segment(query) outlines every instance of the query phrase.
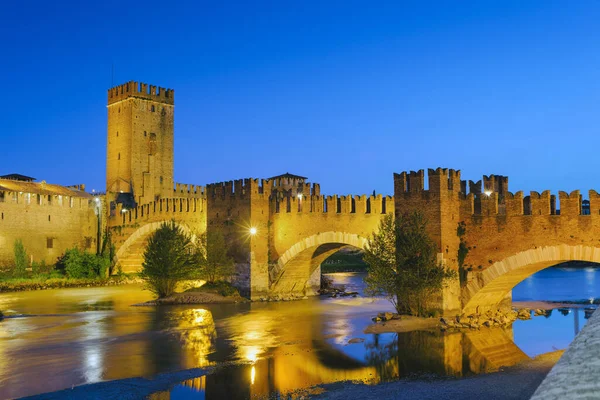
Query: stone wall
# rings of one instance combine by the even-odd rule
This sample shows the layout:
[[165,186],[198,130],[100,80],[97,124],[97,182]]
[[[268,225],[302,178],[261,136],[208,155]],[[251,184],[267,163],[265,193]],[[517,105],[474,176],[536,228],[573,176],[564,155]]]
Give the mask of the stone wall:
[[77,247],[95,252],[96,248],[98,218],[95,213],[91,197],[53,195],[21,192],[0,191],[0,268],[14,267],[14,244],[17,239],[22,240],[28,255],[30,262],[39,262],[43,261],[47,264],[54,264],[67,248]]

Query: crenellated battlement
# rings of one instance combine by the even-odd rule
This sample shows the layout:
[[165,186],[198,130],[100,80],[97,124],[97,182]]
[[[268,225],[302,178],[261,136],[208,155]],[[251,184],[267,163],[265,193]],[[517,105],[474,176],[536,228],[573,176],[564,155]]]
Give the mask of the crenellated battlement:
[[213,183],[206,185],[205,195],[214,199],[219,198],[225,199],[230,198],[240,198],[238,199],[248,198],[253,195],[262,195],[268,197],[271,195],[272,186],[272,182],[267,179],[247,178],[230,181]]
[[170,199],[161,199],[129,209],[123,208],[122,204],[117,204],[115,209],[111,210],[110,218],[113,219],[112,226],[117,221],[124,225],[139,223],[153,222],[184,218],[193,214],[203,214],[206,210],[206,198],[172,198]]
[[108,105],[110,105],[128,98],[133,97],[151,100],[166,104],[174,105],[174,89],[168,89],[135,81],[129,81],[129,82],[113,87],[108,90]]
[[283,198],[275,197],[271,198],[271,208],[276,214],[283,213],[316,213],[339,214],[385,214],[394,212],[394,200],[392,196],[383,196],[380,194],[374,196],[360,195],[331,195],[327,196],[323,195],[313,195],[300,198],[297,196],[288,196]]
[[201,198],[205,197],[206,193],[206,186],[187,184],[176,183],[174,189],[173,194],[174,192],[174,197],[182,197]]
[[396,173],[394,175],[394,190],[396,195],[403,193],[420,193],[424,192],[435,193],[441,193],[449,191],[460,193],[463,188],[463,184],[460,179],[460,170],[449,169],[445,168],[439,168],[435,169],[428,169],[428,180],[429,188],[425,190],[425,174],[424,170]]

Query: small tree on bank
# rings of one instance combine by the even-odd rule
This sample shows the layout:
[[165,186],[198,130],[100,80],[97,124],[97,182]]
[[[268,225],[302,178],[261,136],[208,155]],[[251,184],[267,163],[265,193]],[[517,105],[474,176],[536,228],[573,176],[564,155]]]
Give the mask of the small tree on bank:
[[17,239],[14,243],[14,252],[15,266],[14,275],[21,277],[26,274],[26,268],[28,267],[27,254],[25,248],[21,239]]
[[222,232],[210,230],[200,236],[197,244],[198,248],[198,255],[200,267],[199,275],[209,283],[213,283],[219,280],[223,280],[234,274],[234,260],[229,254],[229,247]]
[[368,292],[372,294],[385,294],[399,313],[408,313],[419,316],[426,316],[428,300],[438,294],[443,288],[446,280],[452,278],[456,275],[454,271],[448,270],[437,262],[437,246],[428,235],[426,230],[427,224],[422,214],[418,212],[401,215],[394,222],[391,215],[386,215],[381,222],[379,231],[372,235],[365,250],[365,261],[369,264],[368,273],[366,280]]
[[190,237],[181,230],[172,220],[164,224],[150,236],[144,254],[144,260],[140,276],[144,279],[149,289],[160,298],[166,297],[174,293],[178,282],[191,278],[198,269],[198,260],[194,245]]

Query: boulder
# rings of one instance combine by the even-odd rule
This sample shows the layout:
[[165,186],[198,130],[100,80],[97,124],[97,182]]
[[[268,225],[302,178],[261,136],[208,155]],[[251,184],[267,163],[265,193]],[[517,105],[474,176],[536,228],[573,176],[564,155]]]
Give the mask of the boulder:
[[391,320],[394,316],[395,315],[391,312],[386,312],[385,314],[384,312],[385,320],[387,321]]

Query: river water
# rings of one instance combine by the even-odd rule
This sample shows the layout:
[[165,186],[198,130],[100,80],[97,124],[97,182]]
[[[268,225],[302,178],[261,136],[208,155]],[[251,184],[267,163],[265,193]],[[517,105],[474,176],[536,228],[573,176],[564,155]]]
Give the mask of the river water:
[[[153,397],[222,399],[245,399],[253,396],[287,392],[302,387],[350,379],[373,383],[422,374],[447,375],[461,377],[495,370],[556,349],[565,349],[586,321],[584,309],[554,310],[549,317],[536,317],[528,321],[516,321],[511,328],[446,334],[424,331],[395,334],[363,334],[376,312],[393,310],[385,300],[361,297],[330,299],[313,298],[295,302],[153,307],[131,307],[153,297],[140,286],[70,289],[0,294],[0,309],[11,315],[27,315],[5,319],[0,325],[0,399],[19,397],[57,390],[88,383],[139,376],[149,377],[161,373],[193,368],[229,364],[213,373],[175,385],[169,393],[157,394]],[[513,290],[513,300],[576,300],[600,297],[600,271],[595,269],[565,269],[549,268],[527,279]],[[331,274],[335,282],[362,293],[362,275],[354,273]]]

